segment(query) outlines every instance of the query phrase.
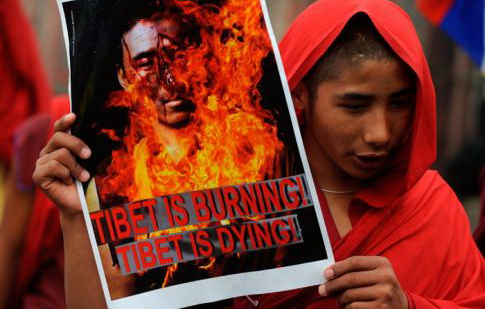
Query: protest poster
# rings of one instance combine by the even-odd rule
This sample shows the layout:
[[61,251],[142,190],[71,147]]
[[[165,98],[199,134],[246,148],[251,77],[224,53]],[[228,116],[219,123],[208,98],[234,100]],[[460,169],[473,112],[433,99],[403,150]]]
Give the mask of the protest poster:
[[109,308],[178,308],[220,301],[209,308],[223,307],[230,303],[230,298],[299,288],[323,283],[322,271],[334,261],[303,146],[296,117],[264,1],[248,0],[58,0],[69,57],[71,109],[78,117],[72,133],[87,143],[93,151],[92,158],[81,163],[93,177],[85,184],[77,184],[105,297]]

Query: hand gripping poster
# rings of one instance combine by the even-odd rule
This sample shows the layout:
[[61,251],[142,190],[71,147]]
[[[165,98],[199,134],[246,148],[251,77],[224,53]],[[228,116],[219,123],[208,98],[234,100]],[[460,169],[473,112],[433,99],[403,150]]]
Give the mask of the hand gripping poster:
[[93,175],[89,182],[78,185],[87,225],[108,308],[171,309],[210,303],[207,308],[221,308],[230,306],[232,298],[299,288],[318,284],[323,281],[322,271],[334,261],[302,143],[296,118],[264,2],[257,0],[58,0],[69,55],[71,107],[78,120],[71,132],[90,145],[94,156],[81,164]]

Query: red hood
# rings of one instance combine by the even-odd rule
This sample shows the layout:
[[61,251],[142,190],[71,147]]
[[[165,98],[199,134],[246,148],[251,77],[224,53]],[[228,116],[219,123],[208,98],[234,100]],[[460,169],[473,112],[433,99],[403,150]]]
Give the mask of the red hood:
[[417,77],[417,98],[412,135],[405,147],[392,164],[392,168],[371,187],[359,193],[356,197],[363,200],[373,206],[379,207],[386,205],[398,195],[402,194],[412,187],[434,161],[436,157],[436,113],[434,88],[428,66],[420,43],[413,25],[408,15],[398,5],[386,0],[347,0],[343,1],[327,0],[320,0],[307,8],[294,22],[280,44],[281,54],[291,90],[298,84],[311,68],[323,55],[342,30],[351,17],[359,13],[366,13],[382,36],[396,53],[415,73]]
[[34,33],[22,8],[19,0],[1,0],[0,5],[0,110],[0,122],[1,126],[0,135],[0,160],[10,161],[12,147],[12,134],[19,124],[29,116],[45,108],[50,97],[49,87],[40,60],[37,50]]

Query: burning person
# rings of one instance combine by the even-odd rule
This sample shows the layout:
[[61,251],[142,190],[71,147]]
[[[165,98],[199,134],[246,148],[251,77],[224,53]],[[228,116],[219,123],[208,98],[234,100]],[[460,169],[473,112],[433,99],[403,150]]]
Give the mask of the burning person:
[[[282,169],[280,156],[284,144],[279,140],[276,123],[270,111],[262,107],[258,85],[263,75],[262,61],[271,52],[271,44],[268,37],[259,35],[264,26],[260,16],[252,16],[255,9],[243,2],[232,1],[229,5],[204,7],[191,1],[175,1],[149,1],[136,4],[138,11],[132,12],[121,32],[118,79],[123,90],[112,93],[104,107],[108,109],[121,107],[128,109],[128,120],[122,134],[110,129],[100,130],[112,139],[120,141],[121,146],[111,152],[111,161],[106,170],[97,174],[96,183],[101,204],[110,204],[134,201],[169,194],[242,183],[258,181],[286,174]],[[244,13],[233,16],[235,10]]]

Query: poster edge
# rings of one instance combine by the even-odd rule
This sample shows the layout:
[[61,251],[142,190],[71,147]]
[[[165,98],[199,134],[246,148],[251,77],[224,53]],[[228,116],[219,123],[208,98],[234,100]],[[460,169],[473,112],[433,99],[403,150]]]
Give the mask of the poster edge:
[[[80,199],[84,219],[89,238],[91,249],[93,253],[98,272],[98,276],[101,282],[104,298],[108,305],[111,301],[111,295],[110,295],[105,273],[95,238],[93,227],[90,223],[90,217],[89,212],[85,198],[84,190],[80,181],[76,180],[76,187],[78,195]],[[70,43],[67,27],[67,22],[65,16],[65,12],[63,4],[68,2],[83,1],[81,0],[56,0],[61,21],[61,24],[67,56],[68,69],[69,75],[68,90],[70,106],[70,112],[73,113],[72,98],[72,90],[71,53],[69,48],[71,41]],[[70,129],[68,133],[71,133]]]
[[[321,284],[324,279],[322,272],[315,271],[318,269],[323,269],[333,263],[329,259],[323,260],[285,267],[286,273],[281,273],[279,268],[229,275],[222,277],[210,278],[202,280],[194,281],[162,289],[158,289],[112,301],[109,308],[118,309],[130,309],[140,302],[144,304],[144,309],[177,309],[200,304],[205,304],[228,299],[249,295],[271,293],[313,286]],[[228,296],[222,299],[217,296],[217,292],[213,294],[200,294],[204,296],[196,301],[191,301],[191,297],[181,297],[190,289],[195,289],[204,281],[204,290],[211,291],[218,291],[226,286],[226,290],[231,292],[224,295]],[[293,279],[299,276],[305,277],[308,279],[300,280],[299,284],[288,285],[288,276]],[[252,285],[246,285],[241,288],[236,284],[248,280],[257,284]],[[170,300],[166,301],[165,293],[171,293]],[[238,287],[227,289],[229,284]],[[288,275],[288,271],[295,273],[295,276]],[[269,286],[274,286],[276,283],[277,287],[267,288]]]

